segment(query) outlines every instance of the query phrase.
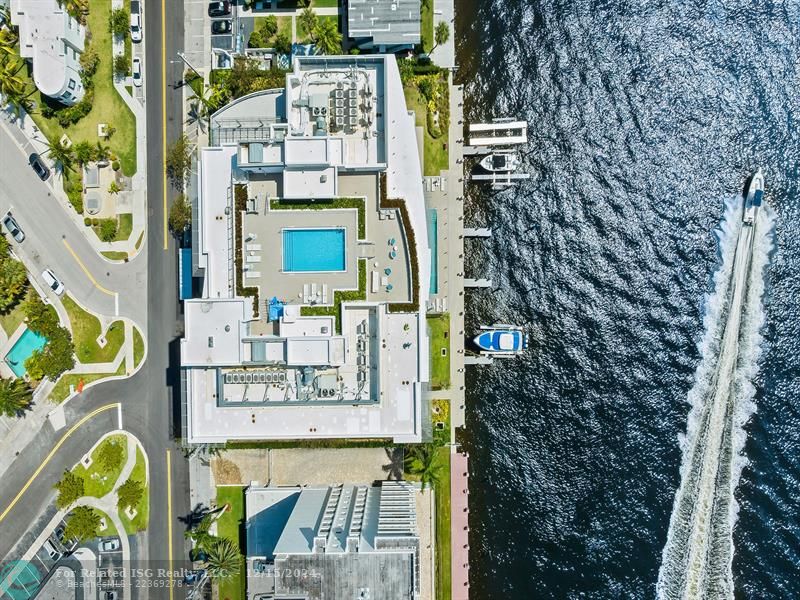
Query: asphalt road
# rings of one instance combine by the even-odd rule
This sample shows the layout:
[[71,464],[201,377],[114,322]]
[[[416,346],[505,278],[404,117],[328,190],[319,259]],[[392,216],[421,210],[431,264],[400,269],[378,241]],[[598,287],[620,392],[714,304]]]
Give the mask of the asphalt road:
[[[149,455],[150,519],[147,536],[147,558],[152,567],[179,569],[188,565],[184,519],[190,514],[188,463],[175,443],[175,432],[179,431],[177,340],[182,331],[182,317],[177,299],[177,257],[175,240],[169,239],[165,251],[163,181],[162,61],[166,60],[166,137],[169,143],[179,136],[182,123],[180,78],[184,69],[180,63],[171,64],[183,42],[182,2],[166,1],[166,50],[162,55],[161,2],[146,0],[145,17],[147,91],[146,95],[148,171],[147,189],[148,215],[146,270],[140,277],[138,261],[113,267],[83,247],[82,233],[59,212],[65,209],[46,204],[48,188],[36,179],[18,149],[1,145],[10,143],[5,134],[0,134],[0,154],[4,168],[0,169],[0,202],[11,202],[8,193],[38,207],[22,212],[19,200],[13,204],[28,238],[26,251],[38,253],[40,262],[53,267],[82,302],[109,315],[107,294],[95,289],[80,269],[69,266],[76,260],[63,249],[62,234],[103,287],[139,290],[131,296],[130,316],[146,311],[147,335],[147,359],[138,373],[129,379],[93,386],[65,405],[66,427],[56,432],[48,422],[33,443],[23,449],[12,467],[4,474],[0,494],[0,512],[7,508],[29,480],[30,485],[0,523],[0,556],[5,556],[55,496],[53,486],[65,469],[75,465],[101,435],[118,427],[116,410],[103,411],[87,421],[59,447],[35,478],[30,479],[71,426],[100,407],[119,402],[122,406],[123,427],[138,437]],[[149,589],[149,598],[169,598],[169,589]],[[128,299],[120,295],[120,312],[128,313]],[[14,192],[23,184],[24,195]],[[141,290],[146,288],[146,303]]]

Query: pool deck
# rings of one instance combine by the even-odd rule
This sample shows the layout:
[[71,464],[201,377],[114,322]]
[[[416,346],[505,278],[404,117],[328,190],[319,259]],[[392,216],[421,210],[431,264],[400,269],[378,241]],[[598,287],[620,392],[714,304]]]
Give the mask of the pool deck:
[[12,349],[28,328],[25,323],[21,323],[17,328],[2,346],[0,346],[0,376],[7,379],[14,379],[18,378],[6,361],[6,356]]

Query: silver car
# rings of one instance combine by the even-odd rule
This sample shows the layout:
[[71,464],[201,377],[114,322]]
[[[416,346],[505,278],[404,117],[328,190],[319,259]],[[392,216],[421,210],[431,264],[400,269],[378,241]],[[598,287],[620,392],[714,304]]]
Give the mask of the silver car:
[[25,238],[25,235],[19,225],[13,217],[9,211],[4,217],[2,221],[4,226],[9,232],[15,241],[19,243],[23,242]]

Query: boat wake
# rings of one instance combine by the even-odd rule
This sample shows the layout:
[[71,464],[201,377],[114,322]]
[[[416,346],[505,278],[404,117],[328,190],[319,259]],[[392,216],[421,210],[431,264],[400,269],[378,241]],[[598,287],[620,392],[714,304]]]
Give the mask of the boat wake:
[[759,332],[764,320],[761,302],[764,290],[764,273],[773,245],[773,213],[764,205],[752,227],[742,225],[742,197],[727,200],[725,213],[717,233],[722,263],[714,278],[714,290],[706,301],[705,333],[700,345],[701,358],[688,399],[690,406],[686,434],[679,438],[682,451],[681,480],[675,499],[657,584],[657,597],[665,599],[701,598],[706,599],[733,598],[733,531],[738,511],[734,493],[746,459],[741,455],[746,438],[744,426],[755,410],[753,379],[757,372],[761,338]]

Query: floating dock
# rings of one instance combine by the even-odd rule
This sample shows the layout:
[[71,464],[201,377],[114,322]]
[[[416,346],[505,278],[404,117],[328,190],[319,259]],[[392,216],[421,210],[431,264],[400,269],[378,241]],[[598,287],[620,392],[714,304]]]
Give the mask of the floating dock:
[[477,238],[487,238],[491,237],[492,233],[491,229],[487,228],[464,228],[463,233],[464,237]]
[[[468,146],[474,146],[520,145],[527,143],[527,121],[510,121],[501,119],[488,123],[478,123],[470,124],[468,128],[469,136]],[[473,134],[484,134],[478,135],[473,137]]]

